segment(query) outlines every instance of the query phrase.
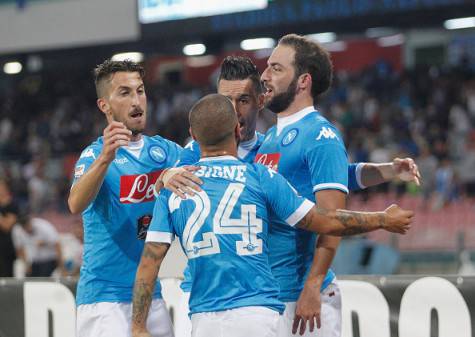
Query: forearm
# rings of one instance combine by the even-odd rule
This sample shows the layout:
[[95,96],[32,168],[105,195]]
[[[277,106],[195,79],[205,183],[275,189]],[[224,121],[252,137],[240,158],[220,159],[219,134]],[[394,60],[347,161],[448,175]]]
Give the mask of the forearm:
[[381,184],[389,181],[393,179],[396,175],[393,164],[391,163],[382,163],[378,164],[374,163],[364,163],[361,172],[361,182],[365,187],[369,187]]
[[305,286],[320,290],[337,250],[340,241],[339,237],[330,236],[324,235],[319,235],[313,261]]
[[151,263],[141,263],[137,271],[133,294],[133,307],[132,330],[138,331],[142,331],[146,329],[146,322],[151,304],[152,300],[152,295],[155,288],[158,271],[158,267],[150,264]]
[[384,227],[385,219],[385,212],[360,212],[337,209],[339,210],[329,210],[318,208],[314,206],[304,218],[298,223],[298,227],[307,230],[322,234],[338,236],[346,236],[370,232]]
[[170,244],[156,243],[146,243],[136,275],[136,278],[133,293],[132,331],[139,332],[146,330],[146,322],[151,304],[159,270],[164,257]]
[[109,165],[109,163],[100,157],[98,157],[85,174],[72,186],[68,200],[68,204],[71,212],[75,214],[79,213],[85,210],[90,203],[94,200],[101,187]]

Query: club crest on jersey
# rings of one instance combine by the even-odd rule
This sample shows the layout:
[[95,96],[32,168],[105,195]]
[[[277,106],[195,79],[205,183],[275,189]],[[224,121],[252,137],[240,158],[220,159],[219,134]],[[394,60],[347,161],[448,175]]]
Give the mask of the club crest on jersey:
[[282,145],[285,146],[286,146],[290,144],[295,140],[298,135],[299,132],[298,129],[293,129],[289,131],[282,140]]
[[128,204],[133,203],[133,204],[151,201],[154,200],[157,195],[154,188],[156,181],[161,174],[162,170],[158,171],[136,175],[120,176],[120,202]]
[[155,162],[159,163],[163,163],[166,159],[167,158],[165,150],[161,147],[159,146],[153,146],[149,148],[149,152],[148,150],[150,156]]
[[257,155],[254,162],[259,163],[267,167],[276,172],[278,172],[278,166],[280,159],[280,153],[266,153],[264,154],[257,154]]

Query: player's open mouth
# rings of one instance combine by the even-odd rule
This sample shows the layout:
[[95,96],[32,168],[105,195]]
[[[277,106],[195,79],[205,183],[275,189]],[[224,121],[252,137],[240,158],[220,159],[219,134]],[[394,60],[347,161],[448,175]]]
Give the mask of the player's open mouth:
[[141,112],[135,112],[131,114],[130,113],[130,117],[135,118],[133,119],[138,118],[142,117],[143,113]]
[[272,94],[273,90],[269,88],[266,88],[265,96],[270,96]]

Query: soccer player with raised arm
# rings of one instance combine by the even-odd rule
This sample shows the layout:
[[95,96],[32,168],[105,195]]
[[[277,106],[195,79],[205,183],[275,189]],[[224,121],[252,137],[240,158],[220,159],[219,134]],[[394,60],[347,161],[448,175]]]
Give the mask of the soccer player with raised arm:
[[[257,68],[249,57],[237,56],[228,56],[222,62],[218,79],[217,88],[219,93],[229,98],[235,107],[240,125],[241,137],[238,148],[238,158],[246,162],[253,162],[258,151],[264,139],[263,135],[255,130],[257,117],[264,107],[264,94]],[[391,163],[374,164],[370,163],[349,164],[348,171],[349,190],[356,190],[375,185],[397,178],[407,181],[418,181],[418,169],[411,158],[402,159],[397,158]],[[185,147],[180,156],[179,166],[195,164],[200,158],[201,151],[198,142],[193,140]],[[185,278],[181,285],[184,294],[181,299],[180,310],[188,312],[188,302],[192,279],[188,267],[184,273]],[[189,337],[191,333],[191,324],[187,321],[182,321],[174,327],[177,337]],[[180,182],[176,182],[172,179],[167,186],[169,188],[178,189],[182,187]],[[184,196],[179,189],[177,194]]]
[[[130,330],[132,293],[135,274],[143,248],[145,236],[152,217],[155,198],[154,185],[163,170],[174,165],[182,149],[178,145],[159,136],[150,137],[143,134],[146,122],[147,104],[143,80],[144,72],[140,65],[129,61],[113,61],[107,60],[94,70],[98,107],[105,116],[109,125],[104,129],[103,135],[85,149],[76,164],[73,183],[68,200],[69,208],[73,214],[82,213],[84,228],[84,257],[76,293],[77,311],[77,337],[103,336],[108,337],[130,337]],[[148,326],[153,337],[173,336],[172,325],[158,286],[153,294],[152,313]]]
[[143,255],[138,269],[134,288],[132,333],[134,337],[150,337],[146,325],[158,272],[162,261],[175,235],[179,237],[183,249],[189,260],[189,265],[193,276],[190,301],[190,311],[192,323],[192,337],[223,337],[276,336],[279,323],[279,313],[283,313],[284,305],[279,299],[279,287],[273,276],[268,260],[268,247],[269,209],[290,227],[297,226],[302,229],[334,235],[349,235],[381,229],[404,234],[408,229],[413,213],[393,205],[383,212],[364,213],[341,210],[329,211],[317,208],[313,203],[297,195],[294,189],[280,174],[259,164],[250,164],[237,159],[237,142],[239,138],[239,124],[232,103],[223,95],[213,94],[205,97],[196,103],[190,111],[191,134],[199,143],[201,150],[200,170],[195,173],[203,180],[202,191],[184,199],[174,193],[163,191],[157,200]]
[[[348,167],[346,150],[340,132],[316,110],[315,106],[318,96],[329,88],[332,78],[332,64],[328,52],[317,43],[298,35],[292,34],[282,37],[267,62],[267,67],[262,74],[261,78],[266,89],[266,106],[277,115],[277,124],[268,131],[255,160],[279,172],[292,184],[301,195],[316,202],[318,206],[327,209],[345,209],[348,190]],[[287,304],[279,330],[279,336],[284,337],[291,336],[299,330],[302,335],[309,325],[306,336],[330,337],[341,337],[341,303],[340,294],[334,273],[329,269],[340,239],[330,235],[316,235],[300,229],[287,226],[284,222],[272,217],[269,238],[270,261],[274,275],[279,280],[281,291],[281,299]],[[418,176],[415,172],[414,180],[418,181]],[[313,332],[315,324],[319,330]]]

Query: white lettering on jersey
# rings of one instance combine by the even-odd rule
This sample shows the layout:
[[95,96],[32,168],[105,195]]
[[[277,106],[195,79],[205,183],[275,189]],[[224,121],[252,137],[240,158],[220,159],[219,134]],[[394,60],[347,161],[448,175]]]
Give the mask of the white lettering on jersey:
[[272,169],[269,167],[267,169],[271,179],[272,178],[273,178],[276,172]]
[[214,178],[222,178],[236,181],[240,182],[245,183],[246,181],[245,173],[247,168],[243,165],[231,165],[229,166],[202,166],[200,170],[196,171],[195,174],[197,177]]
[[338,140],[338,137],[331,129],[326,127],[322,127],[318,136],[316,139],[316,140],[320,140],[322,137],[326,139],[332,139],[337,138]]
[[114,162],[117,164],[124,164],[130,161],[128,159],[124,157],[125,158],[118,158],[114,159]]
[[90,148],[88,149],[81,154],[80,158],[86,158],[91,157],[95,159],[96,159],[94,152],[92,148]]
[[[124,203],[125,202],[135,203],[139,203],[146,199],[150,199],[154,196],[158,196],[155,190],[155,186],[153,183],[149,183],[149,176],[146,174],[141,174],[136,177],[130,190],[129,194],[125,197],[120,197],[120,202]],[[145,192],[141,198],[133,198],[136,194],[140,195]]]

